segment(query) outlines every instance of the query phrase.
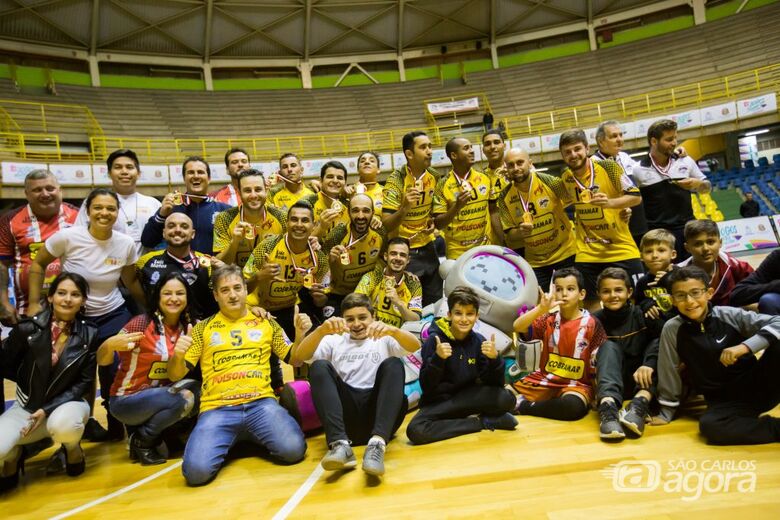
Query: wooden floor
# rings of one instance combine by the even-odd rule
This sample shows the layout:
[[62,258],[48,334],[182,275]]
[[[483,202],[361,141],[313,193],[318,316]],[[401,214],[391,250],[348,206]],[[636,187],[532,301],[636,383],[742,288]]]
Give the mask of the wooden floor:
[[[598,418],[595,412],[579,422],[569,423],[521,416],[517,431],[482,432],[427,446],[410,446],[404,432],[412,411],[385,455],[387,473],[381,480],[371,480],[359,469],[342,474],[322,473],[318,465],[327,448],[322,433],[308,439],[308,454],[302,463],[292,466],[279,466],[250,455],[230,461],[212,484],[199,488],[186,488],[177,458],[163,466],[145,467],[128,462],[125,443],[101,444],[84,443],[88,468],[82,477],[45,476],[45,466],[53,447],[29,461],[20,488],[0,500],[0,518],[193,518],[283,518],[286,513],[291,518],[548,518],[597,520],[602,518],[761,519],[780,519],[780,445],[725,447],[707,446],[699,435],[695,416],[685,415],[666,427],[648,427],[644,438],[608,445],[598,439]],[[654,490],[643,492],[637,490],[648,482],[658,484]],[[364,448],[355,449],[359,462]],[[780,417],[780,407],[771,413]],[[8,387],[5,396],[14,396]]]

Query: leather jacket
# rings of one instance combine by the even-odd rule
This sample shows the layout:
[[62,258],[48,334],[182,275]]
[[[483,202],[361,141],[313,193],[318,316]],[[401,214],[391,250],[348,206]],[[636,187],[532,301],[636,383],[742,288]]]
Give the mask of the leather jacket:
[[97,328],[78,316],[74,321],[65,346],[56,365],[52,368],[51,357],[52,348],[51,329],[51,310],[47,308],[34,316],[22,318],[13,328],[9,336],[2,343],[2,358],[6,373],[13,372],[17,387],[16,397],[19,403],[26,411],[32,413],[42,408],[48,417],[54,409],[66,402],[81,400],[91,387],[95,378],[96,368]]

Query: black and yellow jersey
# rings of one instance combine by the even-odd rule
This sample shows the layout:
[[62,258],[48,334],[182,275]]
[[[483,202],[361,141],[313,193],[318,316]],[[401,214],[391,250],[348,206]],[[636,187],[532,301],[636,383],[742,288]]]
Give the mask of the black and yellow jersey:
[[268,198],[266,204],[275,206],[285,212],[296,202],[302,198],[314,195],[313,191],[304,185],[302,186],[300,190],[294,193],[288,190],[284,182],[280,182],[270,188]]
[[[419,179],[422,183],[421,195],[415,206],[413,206],[405,216],[398,229],[398,236],[408,239],[413,249],[421,247],[426,245],[434,240],[434,234],[425,232],[432,217],[434,190],[439,176],[435,169],[430,168],[423,173]],[[393,213],[399,210],[407,191],[415,187],[416,179],[407,166],[393,171],[389,176],[386,182],[383,193],[383,213]]]
[[399,328],[404,322],[403,318],[386,294],[386,284],[388,280],[393,282],[396,292],[401,300],[406,303],[410,311],[422,314],[422,288],[419,279],[413,274],[408,271],[404,272],[400,282],[396,282],[394,278],[386,277],[384,273],[385,265],[380,262],[375,266],[374,270],[363,275],[354,292],[367,295],[373,303],[376,319]]
[[349,265],[344,265],[339,262],[331,266],[330,287],[331,294],[346,295],[353,291],[364,274],[372,270],[384,251],[386,242],[386,232],[383,226],[376,230],[370,228],[362,237],[356,238],[352,233],[350,225],[338,224],[327,236],[323,245],[324,251],[330,251],[335,245],[342,245],[347,247],[350,260]]
[[[251,253],[258,244],[265,238],[272,235],[280,235],[286,233],[286,213],[275,206],[265,206],[263,220],[255,225],[255,233],[253,238],[244,238],[240,241],[236,255],[236,265],[243,267],[246,263]],[[213,252],[219,253],[230,247],[233,230],[242,217],[242,207],[235,207],[218,213],[214,225],[214,233]]]

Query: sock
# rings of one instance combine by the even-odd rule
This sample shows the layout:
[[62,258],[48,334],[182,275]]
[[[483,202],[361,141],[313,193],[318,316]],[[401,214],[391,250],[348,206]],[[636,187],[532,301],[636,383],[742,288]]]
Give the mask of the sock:
[[614,399],[611,397],[606,397],[602,398],[599,404],[603,404],[607,402],[609,402],[616,406],[617,406]]

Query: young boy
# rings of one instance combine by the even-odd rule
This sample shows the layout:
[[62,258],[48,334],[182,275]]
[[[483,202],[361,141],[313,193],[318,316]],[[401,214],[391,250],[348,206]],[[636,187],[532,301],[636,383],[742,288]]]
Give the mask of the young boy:
[[[631,302],[632,290],[629,274],[622,268],[606,268],[599,276],[597,282],[602,309],[596,311],[592,314],[604,327],[608,340],[600,346],[597,356],[597,399],[600,417],[600,436],[602,440],[622,441],[625,437],[624,427],[638,437],[643,434],[650,401],[654,394],[657,381],[656,369],[658,352],[658,338],[660,331],[655,320],[646,319],[642,310]],[[624,399],[633,398],[627,408],[618,411]]]
[[674,267],[673,262],[677,255],[675,247],[675,236],[667,230],[661,228],[648,231],[642,237],[640,243],[640,251],[642,259],[647,271],[637,282],[634,297],[636,304],[649,318],[658,319],[666,316],[673,308],[668,290],[664,285],[663,277]]
[[[587,310],[581,309],[586,293],[582,274],[575,268],[563,268],[553,274],[554,291],[546,294],[540,289],[540,302],[537,307],[517,318],[514,323],[514,331],[523,335],[543,342],[539,369],[513,384],[514,389],[519,393],[515,413],[569,421],[581,419],[586,415],[593,397],[593,381],[596,352],[606,339],[603,327]],[[559,305],[559,311],[551,314],[550,309]]]
[[691,255],[689,259],[679,264],[679,266],[694,265],[704,270],[710,280],[710,286],[713,290],[712,305],[729,305],[730,295],[736,284],[753,272],[753,268],[747,263],[732,257],[726,253],[721,251],[722,242],[717,224],[711,220],[693,220],[686,223],[684,230],[685,248]]
[[349,444],[367,444],[361,468],[370,475],[380,476],[384,474],[384,455],[387,443],[402,422],[407,410],[407,401],[404,393],[405,373],[400,358],[419,349],[421,343],[412,334],[373,319],[373,311],[369,297],[353,293],[346,296],[341,303],[341,317],[331,317],[312,332],[296,347],[294,355],[310,364],[309,378],[315,407],[324,427],[329,450],[321,463],[325,470],[338,470],[354,468],[357,462]]
[[[667,322],[661,333],[658,366],[658,399],[662,406],[659,416],[653,418],[653,424],[665,424],[671,421],[681,399],[682,385],[678,367],[683,362],[695,389],[704,395],[708,408],[699,421],[700,432],[710,444],[724,445],[760,444],[780,441],[780,419],[761,415],[780,403],[780,388],[776,377],[780,370],[780,316],[770,316],[732,307],[711,305],[714,290],[705,271],[695,266],[687,266],[671,272],[669,281],[673,302],[680,315]],[[763,354],[758,360],[755,354],[763,350]]]
[[509,412],[513,409],[515,400],[511,393],[504,389],[504,364],[495,347],[494,339],[488,340],[472,330],[479,316],[479,298],[471,288],[459,287],[450,293],[447,300],[449,311],[447,319],[440,318],[430,326],[429,335],[422,348],[423,365],[420,372],[420,383],[423,391],[420,403],[420,411],[407,426],[407,436],[413,444],[425,444],[487,429],[513,430],[518,422]]

